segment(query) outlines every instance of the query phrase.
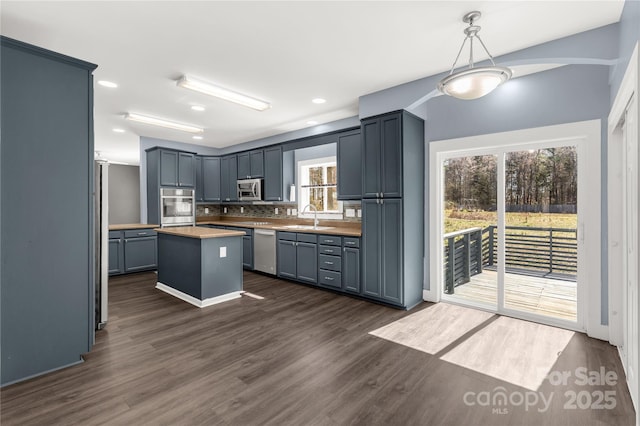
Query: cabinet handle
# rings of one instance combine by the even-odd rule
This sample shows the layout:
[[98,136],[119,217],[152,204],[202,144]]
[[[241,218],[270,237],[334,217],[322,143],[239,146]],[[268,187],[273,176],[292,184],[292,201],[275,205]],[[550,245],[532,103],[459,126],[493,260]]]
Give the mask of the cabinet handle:
[[384,198],[384,193],[381,192],[380,194],[380,198]]
[[333,265],[333,262],[325,261],[324,263],[327,265]]
[[333,243],[335,241],[331,240],[325,240],[325,242],[329,243]]
[[324,279],[329,281],[333,281],[335,279],[331,277],[326,277],[325,275]]

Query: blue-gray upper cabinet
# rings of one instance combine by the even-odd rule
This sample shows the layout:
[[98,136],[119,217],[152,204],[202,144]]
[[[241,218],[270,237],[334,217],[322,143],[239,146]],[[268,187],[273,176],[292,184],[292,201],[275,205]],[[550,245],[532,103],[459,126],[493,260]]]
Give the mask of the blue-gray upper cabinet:
[[202,171],[203,201],[212,201],[217,202],[221,201],[221,161],[219,157],[202,157]]
[[237,155],[230,155],[221,158],[220,169],[221,167],[221,176],[220,180],[221,184],[220,193],[221,191],[221,201],[238,201],[237,190]]
[[362,121],[361,128],[364,144],[363,149],[363,158],[362,191],[363,198],[399,197],[403,196],[402,163],[402,112],[397,112]]
[[264,177],[264,152],[261,148],[260,150],[255,150],[248,152],[237,154],[238,168],[237,175],[239,180],[240,179],[260,178]]
[[196,182],[196,165],[195,154],[191,153],[170,150],[160,149],[160,186],[177,187],[194,187]]
[[203,175],[202,166],[202,156],[195,156],[196,172],[195,198],[196,202],[200,202],[204,201],[203,180],[202,173]]
[[346,132],[343,134],[338,135],[337,156],[337,188],[339,200],[358,200],[362,198],[362,141],[360,128],[358,130]]
[[282,146],[275,146],[277,147],[266,148],[264,151],[264,201],[283,201],[283,169]]

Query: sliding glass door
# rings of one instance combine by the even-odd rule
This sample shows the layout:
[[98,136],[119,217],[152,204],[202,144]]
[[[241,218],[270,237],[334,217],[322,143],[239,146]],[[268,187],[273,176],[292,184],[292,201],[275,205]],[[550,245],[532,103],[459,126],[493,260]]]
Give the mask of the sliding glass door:
[[513,316],[568,326],[577,323],[579,299],[577,278],[579,265],[578,246],[578,179],[579,165],[578,150],[570,141],[551,143],[533,143],[498,148],[476,149],[465,152],[444,153],[440,164],[442,180],[441,192],[442,242],[442,299],[486,309]]

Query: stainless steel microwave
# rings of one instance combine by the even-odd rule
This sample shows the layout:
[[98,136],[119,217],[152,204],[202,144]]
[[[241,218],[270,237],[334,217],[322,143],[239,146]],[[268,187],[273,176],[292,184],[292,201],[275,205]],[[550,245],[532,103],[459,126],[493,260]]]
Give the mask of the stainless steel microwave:
[[262,200],[262,179],[243,179],[241,180],[237,180],[237,193],[239,201],[255,201]]

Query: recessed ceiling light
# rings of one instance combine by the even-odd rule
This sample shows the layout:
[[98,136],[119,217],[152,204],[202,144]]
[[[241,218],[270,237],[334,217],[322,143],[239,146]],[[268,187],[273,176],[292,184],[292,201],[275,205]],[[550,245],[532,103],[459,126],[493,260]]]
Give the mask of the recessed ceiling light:
[[193,136],[192,138],[195,140],[201,140],[204,138],[201,136]]
[[126,131],[123,129],[119,128],[115,128],[114,127],[113,132],[119,133],[123,133]]
[[168,128],[192,133],[202,133],[204,129],[195,126],[178,123],[171,121],[166,120],[153,117],[146,116],[135,113],[125,113],[125,119],[132,121]]
[[99,83],[98,84],[104,87],[111,88],[117,88],[118,86],[119,85],[115,83],[110,81],[105,80],[101,80],[97,82]]
[[256,110],[261,111],[271,108],[270,103],[218,86],[186,75],[184,75],[177,83],[178,86],[192,90],[242,105]]
[[190,107],[192,108],[191,109],[195,111],[199,111],[200,112],[205,111],[205,107],[198,105],[194,105]]
[[326,102],[326,100],[322,98],[315,98],[311,100],[313,101],[312,102],[316,104],[322,104]]
[[318,122],[314,120],[311,120],[307,121],[307,124],[310,125],[314,125],[318,124]]

